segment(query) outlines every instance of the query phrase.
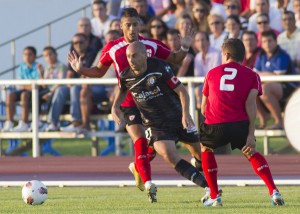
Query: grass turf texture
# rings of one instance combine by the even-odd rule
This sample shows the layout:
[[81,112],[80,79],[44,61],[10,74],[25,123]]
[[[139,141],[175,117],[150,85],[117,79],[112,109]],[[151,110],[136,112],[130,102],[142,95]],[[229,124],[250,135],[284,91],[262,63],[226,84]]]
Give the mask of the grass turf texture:
[[267,191],[266,187],[262,186],[234,187],[227,187],[223,187],[224,193],[222,197],[223,203],[223,207],[204,207],[200,200],[203,193],[203,189],[196,187],[185,187],[181,188],[175,187],[159,187],[158,192],[158,203],[151,204],[147,199],[146,192],[142,192],[134,187],[119,188],[115,187],[66,187],[62,188],[56,187],[48,187],[49,199],[42,205],[36,206],[26,205],[21,198],[21,187],[17,188],[16,187],[0,188],[0,213],[41,213],[45,214],[49,213],[53,214],[58,213],[70,213],[74,214],[79,213],[120,213],[124,214],[141,213],[151,213],[155,214],[168,213],[176,214],[201,213],[262,213],[282,213],[300,213],[300,207],[299,203],[300,195],[300,186],[280,186],[280,190],[285,200],[286,205],[282,207],[273,207]]

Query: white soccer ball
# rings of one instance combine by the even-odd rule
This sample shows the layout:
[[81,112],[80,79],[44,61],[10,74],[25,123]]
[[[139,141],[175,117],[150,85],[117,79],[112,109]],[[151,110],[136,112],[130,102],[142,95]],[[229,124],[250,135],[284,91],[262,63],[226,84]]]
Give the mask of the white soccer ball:
[[24,185],[22,189],[22,198],[25,203],[31,205],[39,205],[44,203],[48,197],[48,191],[46,186],[40,181],[36,180],[31,180],[33,181],[29,181],[25,184]]

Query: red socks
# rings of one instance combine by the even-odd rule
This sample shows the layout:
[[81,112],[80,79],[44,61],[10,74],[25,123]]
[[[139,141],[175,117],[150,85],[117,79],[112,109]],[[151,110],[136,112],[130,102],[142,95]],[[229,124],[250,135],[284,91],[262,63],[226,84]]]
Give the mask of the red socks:
[[270,195],[272,195],[274,189],[278,191],[278,190],[275,185],[269,168],[268,164],[266,160],[261,154],[257,152],[252,157],[251,156],[249,160],[254,170],[259,177],[263,180],[267,187],[269,191]]
[[202,152],[202,166],[205,177],[210,188],[210,195],[212,199],[218,198],[217,197],[218,193],[217,176],[217,170],[218,172],[217,163],[213,152]]
[[140,138],[134,143],[135,153],[135,166],[137,171],[138,171],[143,182],[144,183],[150,180],[151,180],[151,167],[147,156],[148,144],[147,139],[145,138]]
[[156,152],[153,147],[154,146],[148,146],[147,156],[150,163],[156,156]]

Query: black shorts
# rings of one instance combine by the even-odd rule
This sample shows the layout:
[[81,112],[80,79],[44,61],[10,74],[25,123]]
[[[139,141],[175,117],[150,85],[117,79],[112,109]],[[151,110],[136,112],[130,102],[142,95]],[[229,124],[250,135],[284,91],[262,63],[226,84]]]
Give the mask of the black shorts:
[[176,143],[179,141],[185,143],[199,143],[200,141],[200,137],[195,127],[194,129],[188,131],[181,126],[183,125],[179,125],[178,128],[175,128],[163,130],[159,130],[148,127],[145,132],[146,133],[146,137],[149,141],[149,145],[153,145],[154,142],[164,140],[171,140],[175,142]]
[[121,110],[123,113],[123,114],[125,121],[126,125],[129,125],[127,126],[138,124],[142,125],[142,120],[140,112],[137,107],[133,106],[135,107],[122,107],[121,105]]
[[233,149],[237,148],[241,150],[245,145],[249,131],[249,121],[240,121],[238,122],[227,123],[219,124],[214,124],[210,125],[210,124],[201,123],[200,128],[201,143],[205,146],[215,149],[226,145],[230,143],[231,144],[231,148]]
[[296,87],[295,87],[289,83],[287,82],[281,83],[282,85],[283,92],[283,96],[281,100],[281,102],[286,102],[292,93],[295,91]]

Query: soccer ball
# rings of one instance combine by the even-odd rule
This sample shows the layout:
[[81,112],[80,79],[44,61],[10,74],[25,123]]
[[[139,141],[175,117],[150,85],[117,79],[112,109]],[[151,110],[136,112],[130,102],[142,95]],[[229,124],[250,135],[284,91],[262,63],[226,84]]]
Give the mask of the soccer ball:
[[25,203],[31,205],[39,205],[44,203],[48,197],[48,191],[46,186],[40,181],[36,180],[31,180],[33,181],[29,181],[23,186],[22,191],[22,198]]

